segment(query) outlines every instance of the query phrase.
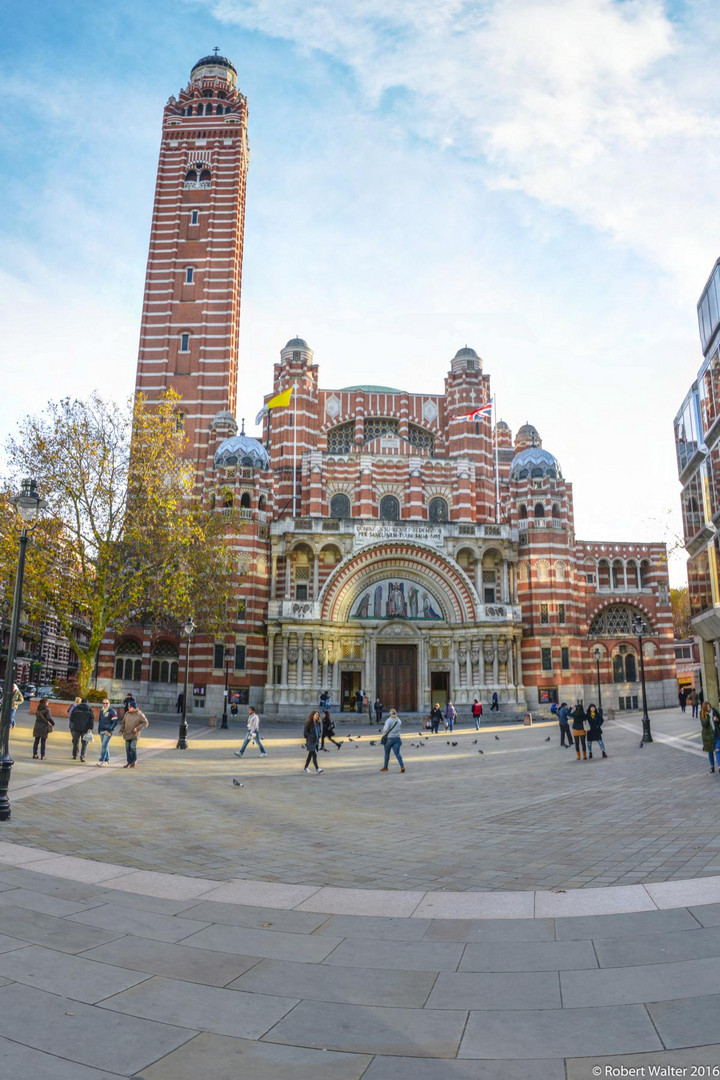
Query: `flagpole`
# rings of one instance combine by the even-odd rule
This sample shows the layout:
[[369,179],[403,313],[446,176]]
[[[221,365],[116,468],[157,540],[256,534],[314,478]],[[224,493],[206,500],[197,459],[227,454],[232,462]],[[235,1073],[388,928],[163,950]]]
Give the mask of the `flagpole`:
[[499,525],[500,522],[500,508],[499,485],[498,450],[497,420],[496,411],[496,398],[493,394],[493,411],[495,451],[495,478],[496,500],[496,520]]
[[297,385],[295,382],[293,385],[293,492],[292,496],[293,514],[293,520],[296,516],[296,498],[297,476]]

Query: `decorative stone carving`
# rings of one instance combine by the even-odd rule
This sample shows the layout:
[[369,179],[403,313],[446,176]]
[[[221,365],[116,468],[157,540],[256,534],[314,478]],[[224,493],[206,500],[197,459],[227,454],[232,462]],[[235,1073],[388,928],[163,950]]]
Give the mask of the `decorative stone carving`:
[[288,660],[290,664],[296,664],[298,660],[299,654],[299,648],[297,643],[290,643],[288,647]]
[[304,642],[302,650],[302,656],[304,665],[311,665],[313,652],[311,644],[305,643]]
[[479,647],[477,643],[472,643],[470,651],[471,663],[476,666],[479,662],[479,655],[480,657]]
[[503,664],[507,663],[508,657],[508,650],[507,646],[505,642],[500,642],[498,645],[498,658],[499,662]]
[[468,652],[466,642],[461,642],[458,648],[458,658],[461,664],[465,664],[467,660],[467,656]]

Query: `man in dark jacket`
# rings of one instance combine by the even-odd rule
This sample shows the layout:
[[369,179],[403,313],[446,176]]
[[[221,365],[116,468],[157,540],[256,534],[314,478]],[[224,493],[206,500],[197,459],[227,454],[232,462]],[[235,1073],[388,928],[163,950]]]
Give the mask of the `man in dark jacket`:
[[[572,747],[573,743],[569,722],[570,711],[567,703],[563,702],[557,710],[557,715],[560,728],[560,747],[566,746]],[[567,743],[564,742],[567,738]]]
[[72,759],[77,760],[79,749],[80,755],[80,761],[84,763],[87,744],[87,740],[83,739],[84,735],[92,731],[94,724],[94,711],[85,697],[81,702],[75,706],[70,717],[70,729],[72,737]]

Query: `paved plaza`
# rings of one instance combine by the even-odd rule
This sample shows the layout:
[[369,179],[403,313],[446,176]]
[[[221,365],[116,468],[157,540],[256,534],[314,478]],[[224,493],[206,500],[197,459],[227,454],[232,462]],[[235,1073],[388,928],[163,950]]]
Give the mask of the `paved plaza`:
[[322,754],[323,774],[306,775],[298,734],[284,726],[265,730],[269,758],[233,758],[241,731],[197,730],[186,754],[175,752],[172,725],[153,723],[136,770],[122,770],[119,749],[109,770],[69,762],[69,736],[58,729],[45,764],[29,760],[29,720],[22,712],[13,740],[13,817],[0,834],[0,1048],[5,1072],[26,1080],[312,1080],[581,1080],[624,1068],[712,1069],[720,1067],[720,1039],[714,1030],[720,1001],[720,864],[717,860],[717,775],[709,775],[692,717],[671,711],[653,717],[657,742],[639,749],[639,718],[631,714],[606,725],[609,759],[577,763],[573,751],[558,749],[557,726],[469,728],[428,740],[406,736],[407,773],[382,773],[375,729],[343,728],[344,748]]

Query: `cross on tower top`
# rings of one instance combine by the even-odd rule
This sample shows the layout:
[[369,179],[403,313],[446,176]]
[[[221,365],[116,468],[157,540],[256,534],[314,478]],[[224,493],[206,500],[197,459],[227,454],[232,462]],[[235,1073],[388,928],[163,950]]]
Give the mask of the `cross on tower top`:
[[216,56],[219,55],[219,47],[215,46],[213,49],[213,52]]

